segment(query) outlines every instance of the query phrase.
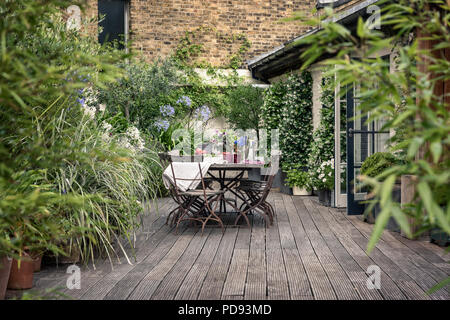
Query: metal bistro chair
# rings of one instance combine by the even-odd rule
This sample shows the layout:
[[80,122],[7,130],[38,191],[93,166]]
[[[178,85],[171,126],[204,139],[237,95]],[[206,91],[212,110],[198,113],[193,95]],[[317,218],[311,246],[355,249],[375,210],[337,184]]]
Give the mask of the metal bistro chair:
[[[183,221],[187,221],[198,222],[202,224],[202,234],[206,225],[210,220],[215,221],[221,226],[223,233],[224,231],[224,226],[222,221],[215,212],[225,191],[208,189],[202,174],[200,162],[198,165],[200,178],[196,179],[191,179],[177,178],[175,175],[172,161],[169,160],[169,164],[171,168],[173,181],[169,188],[170,193],[173,199],[178,206],[169,213],[166,222],[167,225],[172,215],[172,219],[170,223],[171,226],[176,225],[175,233],[177,233],[179,224]],[[184,191],[179,190],[176,180],[195,181],[201,181],[201,188]]]
[[[188,201],[187,197],[182,195],[178,194],[176,189],[170,186],[169,191],[170,196],[178,206],[171,210],[167,216],[165,224],[170,226],[174,226],[175,222],[182,207],[179,200]],[[164,169],[170,166],[173,160],[171,155],[164,152],[158,153],[161,165]],[[191,207],[199,211],[203,208],[203,202],[199,199],[197,199],[191,203]],[[204,178],[204,184],[208,189],[211,189],[210,184],[211,186],[211,181]],[[201,189],[203,187],[203,183],[198,185],[197,189]],[[172,170],[173,173],[173,167]]]
[[243,196],[243,202],[240,208],[240,212],[235,221],[235,226],[241,217],[245,217],[244,218],[250,227],[250,223],[247,214],[252,213],[255,211],[262,214],[268,227],[273,224],[275,212],[272,205],[266,200],[269,194],[274,180],[278,170],[279,159],[279,155],[274,155],[271,160],[271,165],[268,176],[266,174],[263,181],[250,180],[246,179],[242,179],[237,189]]

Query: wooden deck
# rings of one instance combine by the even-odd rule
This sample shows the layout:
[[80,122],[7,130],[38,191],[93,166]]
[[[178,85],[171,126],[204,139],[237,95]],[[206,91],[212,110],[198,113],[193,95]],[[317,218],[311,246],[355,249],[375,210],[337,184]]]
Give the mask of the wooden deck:
[[[147,231],[138,234],[136,254],[137,262],[116,264],[112,270],[108,261],[98,262],[95,271],[92,266],[81,268],[81,289],[66,290],[66,281],[69,275],[65,273],[67,266],[47,267],[35,275],[35,290],[61,288],[61,292],[75,299],[232,299],[236,300],[249,299],[340,299],[371,299],[428,299],[449,300],[450,285],[429,296],[424,292],[450,274],[450,255],[446,255],[443,249],[426,241],[410,241],[395,233],[385,232],[377,247],[370,256],[364,252],[373,226],[354,216],[347,216],[344,212],[319,205],[315,197],[302,197],[271,193],[270,199],[277,213],[274,226],[266,228],[263,219],[256,215],[252,217],[252,227],[227,227],[224,234],[217,228],[206,228],[203,235],[194,227],[184,226],[176,236],[168,226],[164,225],[166,215],[174,205],[170,199],[160,199],[159,214],[153,212],[147,218]],[[366,283],[368,277],[366,271],[371,264],[381,267],[381,289],[368,289]]]

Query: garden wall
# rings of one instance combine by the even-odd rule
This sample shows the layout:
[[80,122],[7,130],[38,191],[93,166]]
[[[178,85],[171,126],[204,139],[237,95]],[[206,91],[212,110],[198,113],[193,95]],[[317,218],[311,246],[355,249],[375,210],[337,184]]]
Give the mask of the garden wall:
[[[231,56],[238,51],[242,43],[242,38],[238,41],[230,41],[230,38],[242,35],[251,43],[251,47],[244,54],[242,61],[264,53],[281,44],[305,32],[305,28],[294,22],[290,23],[277,23],[280,19],[290,16],[294,11],[310,12],[315,6],[316,0],[231,0],[227,1],[213,0],[130,0],[130,22],[131,38],[136,49],[141,50],[149,60],[159,56],[167,56],[175,50],[186,31],[198,31],[198,40],[204,44],[204,51],[199,58],[215,66],[222,66],[228,64]],[[97,0],[88,0],[93,9],[89,13],[97,10]],[[219,29],[221,34],[216,33]]]

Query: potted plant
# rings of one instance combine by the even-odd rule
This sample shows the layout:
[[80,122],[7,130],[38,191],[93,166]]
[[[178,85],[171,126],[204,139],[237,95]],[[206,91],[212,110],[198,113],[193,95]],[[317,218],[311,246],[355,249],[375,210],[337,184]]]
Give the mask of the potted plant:
[[333,190],[334,184],[334,159],[330,159],[330,160],[323,162],[316,168],[311,168],[311,178],[312,184],[317,191],[318,192],[319,202],[323,205],[327,206],[331,206],[331,190]]
[[1,247],[3,243],[11,243],[7,249],[7,254],[12,260],[8,283],[8,289],[28,289],[32,287],[35,264],[32,257],[45,250],[59,251],[52,242],[61,236],[61,227],[58,220],[58,215],[54,213],[62,195],[51,191],[49,186],[44,186],[45,173],[40,170],[31,170],[12,173],[9,185],[0,185],[5,195],[1,204],[0,226],[3,226],[1,236],[2,240]]
[[286,181],[287,185],[293,188],[293,195],[306,196],[311,194],[311,189],[312,191],[310,175],[304,166],[300,165],[294,165],[291,169],[287,171],[287,176]]
[[9,257],[5,255],[1,255],[3,256],[0,256],[0,300],[3,300],[5,296],[8,282],[10,274],[11,266],[12,262],[12,258]]
[[0,218],[0,300],[3,300],[5,296],[8,282],[11,268],[12,260],[10,256],[11,248],[11,244],[10,240],[6,231],[6,224],[4,220]]
[[[440,246],[448,246],[450,243],[450,235],[446,232],[440,228],[435,227],[430,230],[430,242],[435,243]],[[437,202],[443,210],[443,212],[447,212],[448,200],[448,190],[450,190],[450,186],[448,183],[442,185],[435,190],[436,198]]]
[[13,258],[12,262],[10,274],[8,282],[8,289],[19,290],[32,288],[33,283],[34,261],[28,253],[24,251],[18,258]]
[[[392,154],[387,152],[377,152],[368,157],[363,163],[361,167],[361,175],[366,176],[373,178],[377,177],[387,169],[399,164],[402,161]],[[365,212],[365,221],[369,223],[373,224],[381,211],[379,204],[376,203],[373,207],[371,211]],[[400,182],[396,182],[396,183],[393,189],[393,197],[394,201],[401,202],[401,189]],[[394,218],[391,217],[388,222],[386,228],[389,230],[399,232],[400,229]],[[369,207],[371,198],[368,196],[365,198],[368,200],[366,204],[366,208]],[[368,195],[370,195],[370,188],[368,191]]]

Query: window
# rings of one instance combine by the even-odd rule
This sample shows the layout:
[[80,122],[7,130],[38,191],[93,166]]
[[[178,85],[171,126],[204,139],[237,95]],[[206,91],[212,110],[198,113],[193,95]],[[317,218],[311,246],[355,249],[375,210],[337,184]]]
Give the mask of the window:
[[98,0],[98,12],[99,18],[104,16],[103,20],[99,24],[103,29],[98,38],[100,43],[118,41],[119,43],[119,48],[124,48],[124,44],[126,44],[128,35],[128,30],[129,2],[125,0]]
[[337,7],[350,1],[351,0],[317,0],[316,8],[323,8],[328,6]]

